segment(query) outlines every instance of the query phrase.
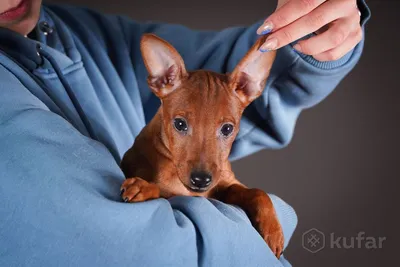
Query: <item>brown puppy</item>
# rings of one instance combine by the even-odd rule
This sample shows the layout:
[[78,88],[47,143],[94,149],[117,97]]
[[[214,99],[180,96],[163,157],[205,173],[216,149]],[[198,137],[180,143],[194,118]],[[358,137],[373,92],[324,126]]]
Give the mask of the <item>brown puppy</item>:
[[121,196],[127,202],[139,202],[162,197],[167,198],[177,195],[198,196],[213,198],[241,207],[248,215],[252,223],[278,258],[281,254],[284,242],[282,230],[269,196],[261,190],[247,188],[236,179],[228,159],[232,144],[238,132],[240,120],[244,109],[262,93],[277,52],[260,53],[259,48],[267,36],[261,37],[254,45],[231,74],[225,75],[203,70],[187,72],[183,60],[177,51],[167,42],[152,34],[145,34],[141,41],[141,51],[149,74],[148,83],[151,89],[160,99],[162,104],[154,117],[138,136],[133,145],[125,154],[121,163],[121,168],[127,178],[121,187]]

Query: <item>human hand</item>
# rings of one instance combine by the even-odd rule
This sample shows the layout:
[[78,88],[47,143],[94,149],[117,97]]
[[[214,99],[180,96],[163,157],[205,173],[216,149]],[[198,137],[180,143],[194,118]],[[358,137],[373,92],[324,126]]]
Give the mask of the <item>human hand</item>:
[[317,35],[307,39],[299,41],[293,48],[304,54],[310,55],[320,61],[330,61],[339,59],[354,48],[362,39],[362,29],[360,23],[360,18],[361,14],[358,9],[356,0],[278,0],[277,10],[267,18],[256,32],[261,35],[272,32],[260,49],[264,52],[278,49],[295,41],[313,32]]

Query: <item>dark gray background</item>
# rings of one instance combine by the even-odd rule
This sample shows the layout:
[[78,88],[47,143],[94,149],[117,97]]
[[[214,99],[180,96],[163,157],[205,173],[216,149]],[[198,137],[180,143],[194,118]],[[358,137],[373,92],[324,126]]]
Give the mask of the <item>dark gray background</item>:
[[[398,235],[396,213],[399,209],[399,201],[394,198],[397,188],[394,181],[398,179],[399,155],[399,109],[400,87],[397,80],[400,76],[398,69],[400,56],[399,25],[398,21],[400,2],[393,0],[367,0],[372,12],[372,18],[367,25],[365,50],[360,62],[331,95],[319,105],[303,113],[298,121],[293,140],[287,148],[277,151],[263,151],[234,163],[234,169],[238,177],[249,186],[258,187],[278,195],[295,208],[299,218],[298,226],[287,251],[286,256],[294,266],[392,266],[395,257],[396,239]],[[235,25],[248,25],[266,17],[273,11],[276,4],[276,0],[248,0],[244,1],[212,0],[193,1],[183,0],[168,1],[152,0],[55,0],[49,1],[88,6],[109,13],[127,14],[136,20],[149,20],[179,23],[198,29],[218,29]],[[302,234],[310,228],[316,228],[328,235],[333,232],[337,236],[349,238],[363,231],[368,236],[387,238],[382,249],[368,250],[364,248],[342,249],[326,247],[314,255],[302,248]]]

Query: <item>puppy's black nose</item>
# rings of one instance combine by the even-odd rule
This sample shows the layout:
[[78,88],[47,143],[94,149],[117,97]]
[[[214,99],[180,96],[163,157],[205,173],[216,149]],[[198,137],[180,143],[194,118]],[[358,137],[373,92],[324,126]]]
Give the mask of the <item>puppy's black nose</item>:
[[191,174],[190,181],[193,186],[198,188],[201,189],[207,188],[211,183],[212,181],[212,177],[209,173],[205,172],[192,172]]

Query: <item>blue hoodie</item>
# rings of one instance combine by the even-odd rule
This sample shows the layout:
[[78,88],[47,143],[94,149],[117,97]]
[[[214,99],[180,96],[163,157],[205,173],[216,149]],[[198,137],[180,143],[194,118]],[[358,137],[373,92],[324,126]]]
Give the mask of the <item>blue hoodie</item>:
[[[119,166],[122,155],[132,144],[134,139],[155,113],[160,103],[145,84],[147,75],[139,49],[139,41],[143,33],[152,32],[170,42],[182,55],[188,70],[207,69],[219,72],[231,72],[257,38],[256,30],[260,23],[247,27],[238,27],[217,31],[195,31],[179,25],[147,23],[139,23],[122,16],[103,15],[89,9],[61,6],[43,6],[37,28],[27,38],[6,29],[0,30],[0,266],[191,266],[291,266],[283,257],[277,260],[241,210],[236,207],[213,200],[195,197],[176,197],[169,200],[161,199],[135,204],[121,203],[118,190],[124,178]],[[363,48],[364,40],[338,61],[321,62],[293,50],[292,44],[280,49],[263,95],[247,109],[241,123],[241,130],[233,145],[231,160],[237,159],[266,148],[273,149],[282,148],[290,142],[297,119],[302,110],[312,107],[327,97],[358,62]],[[292,208],[278,197],[271,195],[284,231],[286,247],[297,223],[297,217]],[[371,13],[364,2],[360,1],[363,28]]]

